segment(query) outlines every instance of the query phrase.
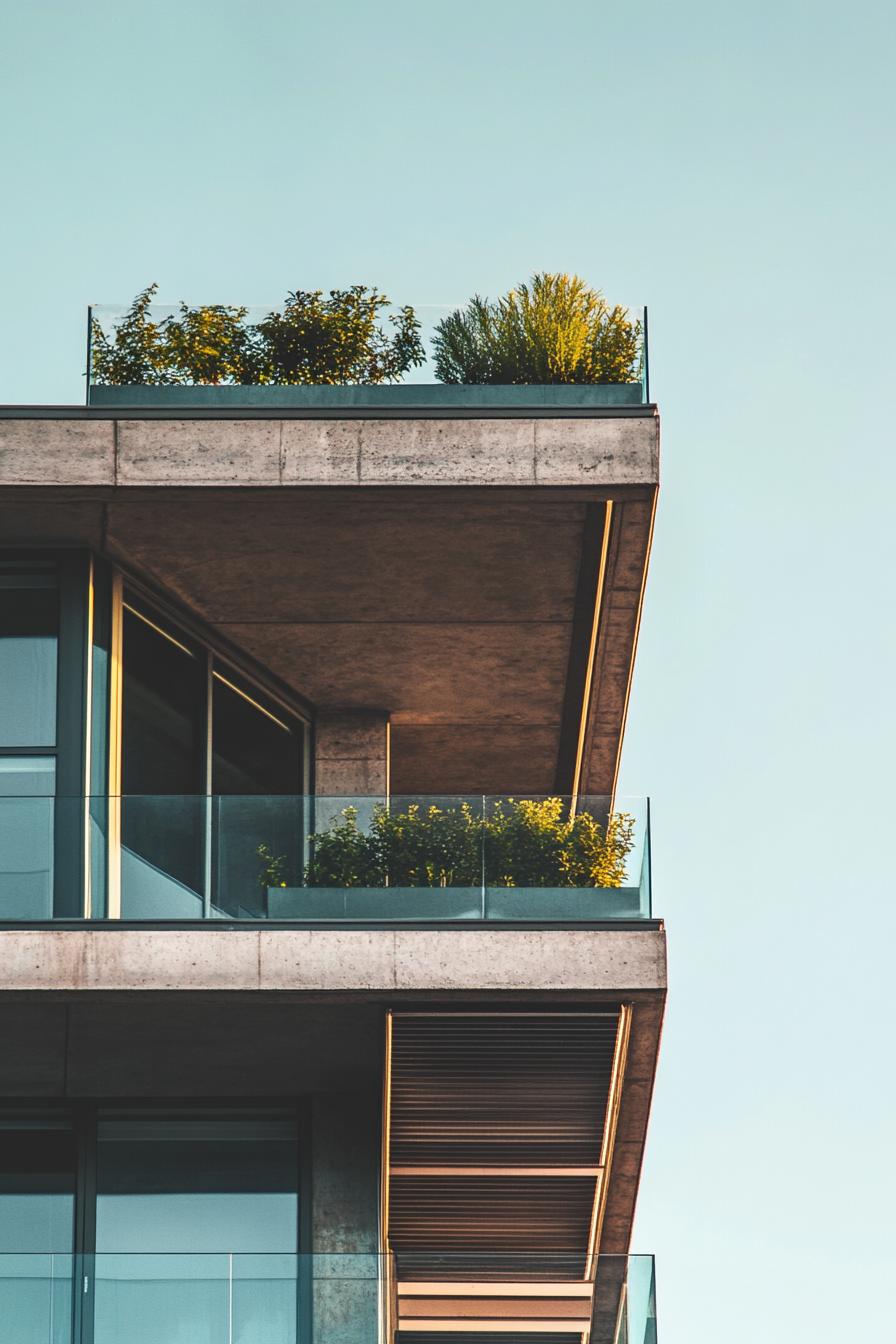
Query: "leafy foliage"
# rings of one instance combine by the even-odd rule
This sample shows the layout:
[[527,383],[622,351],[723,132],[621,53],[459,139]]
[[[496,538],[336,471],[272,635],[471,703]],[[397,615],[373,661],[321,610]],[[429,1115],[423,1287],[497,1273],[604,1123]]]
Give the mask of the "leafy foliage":
[[373,289],[358,285],[345,290],[333,290],[326,299],[321,291],[296,291],[289,294],[282,310],[273,313],[258,324],[261,368],[257,381],[284,384],[377,384],[397,381],[410,367],[424,363],[425,355],[419,335],[420,326],[411,307],[405,307],[388,319],[396,331],[391,336],[379,324],[379,312],[390,304],[388,299]]
[[261,869],[257,880],[263,891],[271,887],[287,887],[287,859],[285,855],[276,855],[267,844],[262,843],[256,848],[256,853],[261,863]]
[[587,812],[569,816],[565,801],[555,797],[536,801],[507,799],[495,803],[483,817],[467,803],[445,808],[412,804],[395,813],[386,805],[376,806],[369,830],[359,828],[357,809],[348,806],[331,828],[311,836],[312,856],[305,873],[305,885],[321,887],[413,887],[478,886],[483,882],[492,887],[620,887],[626,878],[626,859],[634,844],[634,819],[626,813],[611,813],[605,827]]
[[257,366],[256,343],[253,329],[244,325],[247,308],[216,305],[191,308],[181,302],[179,318],[169,318],[163,324],[166,353],[171,369],[173,383],[189,384],[249,383],[257,381],[255,371]]
[[391,331],[383,327],[380,313],[390,305],[387,296],[360,284],[345,290],[291,292],[282,308],[256,324],[246,323],[248,310],[244,307],[179,305],[179,315],[152,320],[151,305],[158,285],[152,284],[138,294],[127,313],[109,335],[96,317],[92,321],[91,380],[99,384],[372,384],[396,381],[411,368],[424,362],[425,356],[419,333],[420,325],[411,306],[389,316]]
[[540,273],[494,302],[475,296],[465,308],[456,310],[438,324],[433,341],[436,375],[448,384],[568,384],[623,383],[637,381],[641,323],[630,320],[624,307],[610,307],[601,294],[577,276],[561,273]]
[[166,319],[159,323],[152,321],[150,306],[159,286],[151,284],[136,296],[130,308],[109,338],[97,319],[93,318],[91,333],[91,379],[97,383],[136,385],[153,384],[169,384],[176,381],[172,374],[165,333]]

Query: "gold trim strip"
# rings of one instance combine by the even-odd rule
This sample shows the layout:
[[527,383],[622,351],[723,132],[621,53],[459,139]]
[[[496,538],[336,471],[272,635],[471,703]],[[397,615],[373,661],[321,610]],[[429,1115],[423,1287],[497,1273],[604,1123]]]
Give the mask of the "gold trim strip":
[[468,1333],[540,1333],[567,1334],[573,1339],[580,1341],[584,1338],[582,1322],[567,1318],[556,1320],[547,1319],[530,1321],[522,1320],[498,1320],[494,1318],[479,1320],[468,1318],[457,1319],[445,1318],[413,1318],[413,1329],[420,1332],[461,1334]]
[[92,874],[92,839],[90,821],[91,809],[93,710],[93,663],[95,590],[94,585],[94,559],[91,553],[88,564],[86,631],[85,704],[85,722],[83,774],[84,809],[83,814],[83,854],[82,911],[85,918],[91,918],[92,910],[91,878]]
[[197,653],[185,645],[170,633],[128,602],[123,602],[123,608],[189,656],[195,658]]
[[601,1148],[600,1161],[604,1176],[598,1181],[593,1209],[586,1266],[586,1278],[594,1278],[611,1171],[613,1153],[624,1079],[631,1025],[632,1010],[630,1005],[624,1004],[620,1010],[619,1023]]
[[107,919],[121,918],[121,757],[123,653],[123,580],[120,573],[116,572],[112,575],[109,680],[108,833],[107,840]]
[[212,676],[242,698],[285,731],[292,732],[289,726],[260,704],[244,691],[215,669],[213,669]]
[[482,1297],[495,1298],[577,1298],[590,1300],[594,1285],[588,1281],[504,1281],[408,1281],[400,1280],[397,1286],[398,1295],[404,1298],[436,1296],[454,1298]]

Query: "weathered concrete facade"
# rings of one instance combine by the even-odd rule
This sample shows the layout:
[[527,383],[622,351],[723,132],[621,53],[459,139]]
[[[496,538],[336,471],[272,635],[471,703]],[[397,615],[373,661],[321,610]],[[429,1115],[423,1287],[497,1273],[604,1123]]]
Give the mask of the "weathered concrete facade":
[[[580,414],[338,416],[56,411],[0,415],[0,537],[8,548],[86,548],[207,635],[241,667],[260,669],[311,724],[310,789],[320,797],[515,794],[614,795],[658,485],[658,420],[652,406]],[[320,1256],[311,1287],[316,1344],[374,1344],[385,1328],[378,1256],[384,1249],[390,1015],[615,1015],[619,1025],[608,1095],[598,1249],[623,1256],[628,1250],[659,1045],[666,989],[665,931],[657,919],[477,926],[396,918],[330,926],[290,923],[95,924],[82,920],[0,929],[0,1096],[17,1103],[166,1098],[175,1103],[286,1098],[300,1103],[306,1119],[308,1250]]]
[[3,958],[2,985],[5,992],[101,991],[106,992],[449,992],[476,995],[483,992],[549,993],[568,991],[662,992],[665,988],[665,933],[656,925],[652,928],[609,930],[508,929],[456,931],[449,928],[403,929],[158,929],[0,930]]
[[51,486],[329,486],[578,486],[625,487],[656,483],[658,476],[658,421],[648,407],[635,412],[605,412],[598,417],[362,419],[248,418],[129,418],[108,413],[74,411],[54,419],[0,418],[0,484]]
[[519,791],[600,794],[613,792],[650,543],[658,476],[658,420],[650,407],[639,411],[586,417],[370,420],[121,418],[0,419],[0,533],[8,544],[89,546],[173,598],[230,646],[265,668],[321,715],[320,792],[340,792],[338,760],[356,760],[358,784],[383,782],[368,743],[339,758],[325,719],[372,710],[389,720],[390,783],[393,793],[483,794]]

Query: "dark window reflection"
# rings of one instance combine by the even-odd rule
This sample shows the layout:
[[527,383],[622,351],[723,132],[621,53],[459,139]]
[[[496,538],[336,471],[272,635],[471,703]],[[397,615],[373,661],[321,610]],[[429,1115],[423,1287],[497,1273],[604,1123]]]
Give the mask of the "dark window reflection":
[[229,1252],[260,1253],[296,1252],[298,1227],[298,1140],[296,1123],[286,1118],[137,1118],[100,1120],[98,1134],[96,1235],[98,1252],[191,1253]]
[[206,659],[152,625],[131,609],[125,609],[123,633],[122,746],[122,912],[125,917],[200,916],[203,885],[206,805],[204,776]]
[[233,916],[265,916],[270,886],[295,885],[299,879],[302,828],[301,775],[303,742],[300,729],[292,727],[278,707],[265,704],[259,697],[216,674],[213,679],[213,791],[215,795],[214,860],[217,906]]
[[74,1136],[70,1130],[31,1128],[26,1129],[0,1128],[0,1254],[67,1253],[73,1249],[73,1231],[76,1157]]

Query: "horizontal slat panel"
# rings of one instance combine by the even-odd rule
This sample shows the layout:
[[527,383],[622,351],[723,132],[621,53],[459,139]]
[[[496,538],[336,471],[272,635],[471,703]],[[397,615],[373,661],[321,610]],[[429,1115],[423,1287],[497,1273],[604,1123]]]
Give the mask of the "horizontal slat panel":
[[477,1252],[505,1256],[508,1252],[571,1255],[578,1251],[584,1254],[588,1238],[596,1185],[594,1178],[568,1178],[559,1183],[554,1177],[517,1179],[449,1177],[445,1178],[408,1178],[390,1182],[390,1242],[399,1257],[400,1273],[404,1260],[401,1253]]
[[618,1024],[617,1013],[570,1015],[396,1016],[393,1023],[391,1079],[391,1161],[393,1165],[590,1166],[598,1162]]
[[[396,1270],[400,1281],[515,1282],[520,1284],[582,1279],[600,1173],[599,1162],[618,1031],[619,1012],[577,1013],[394,1015],[391,1034],[389,1242],[397,1257]],[[473,1295],[463,1309],[441,1306],[435,1315],[446,1320],[453,1310],[470,1321],[478,1320]],[[567,1299],[558,1318],[583,1319],[582,1303]],[[542,1295],[539,1319],[550,1300]],[[488,1313],[495,1321],[502,1313],[495,1308]]]

